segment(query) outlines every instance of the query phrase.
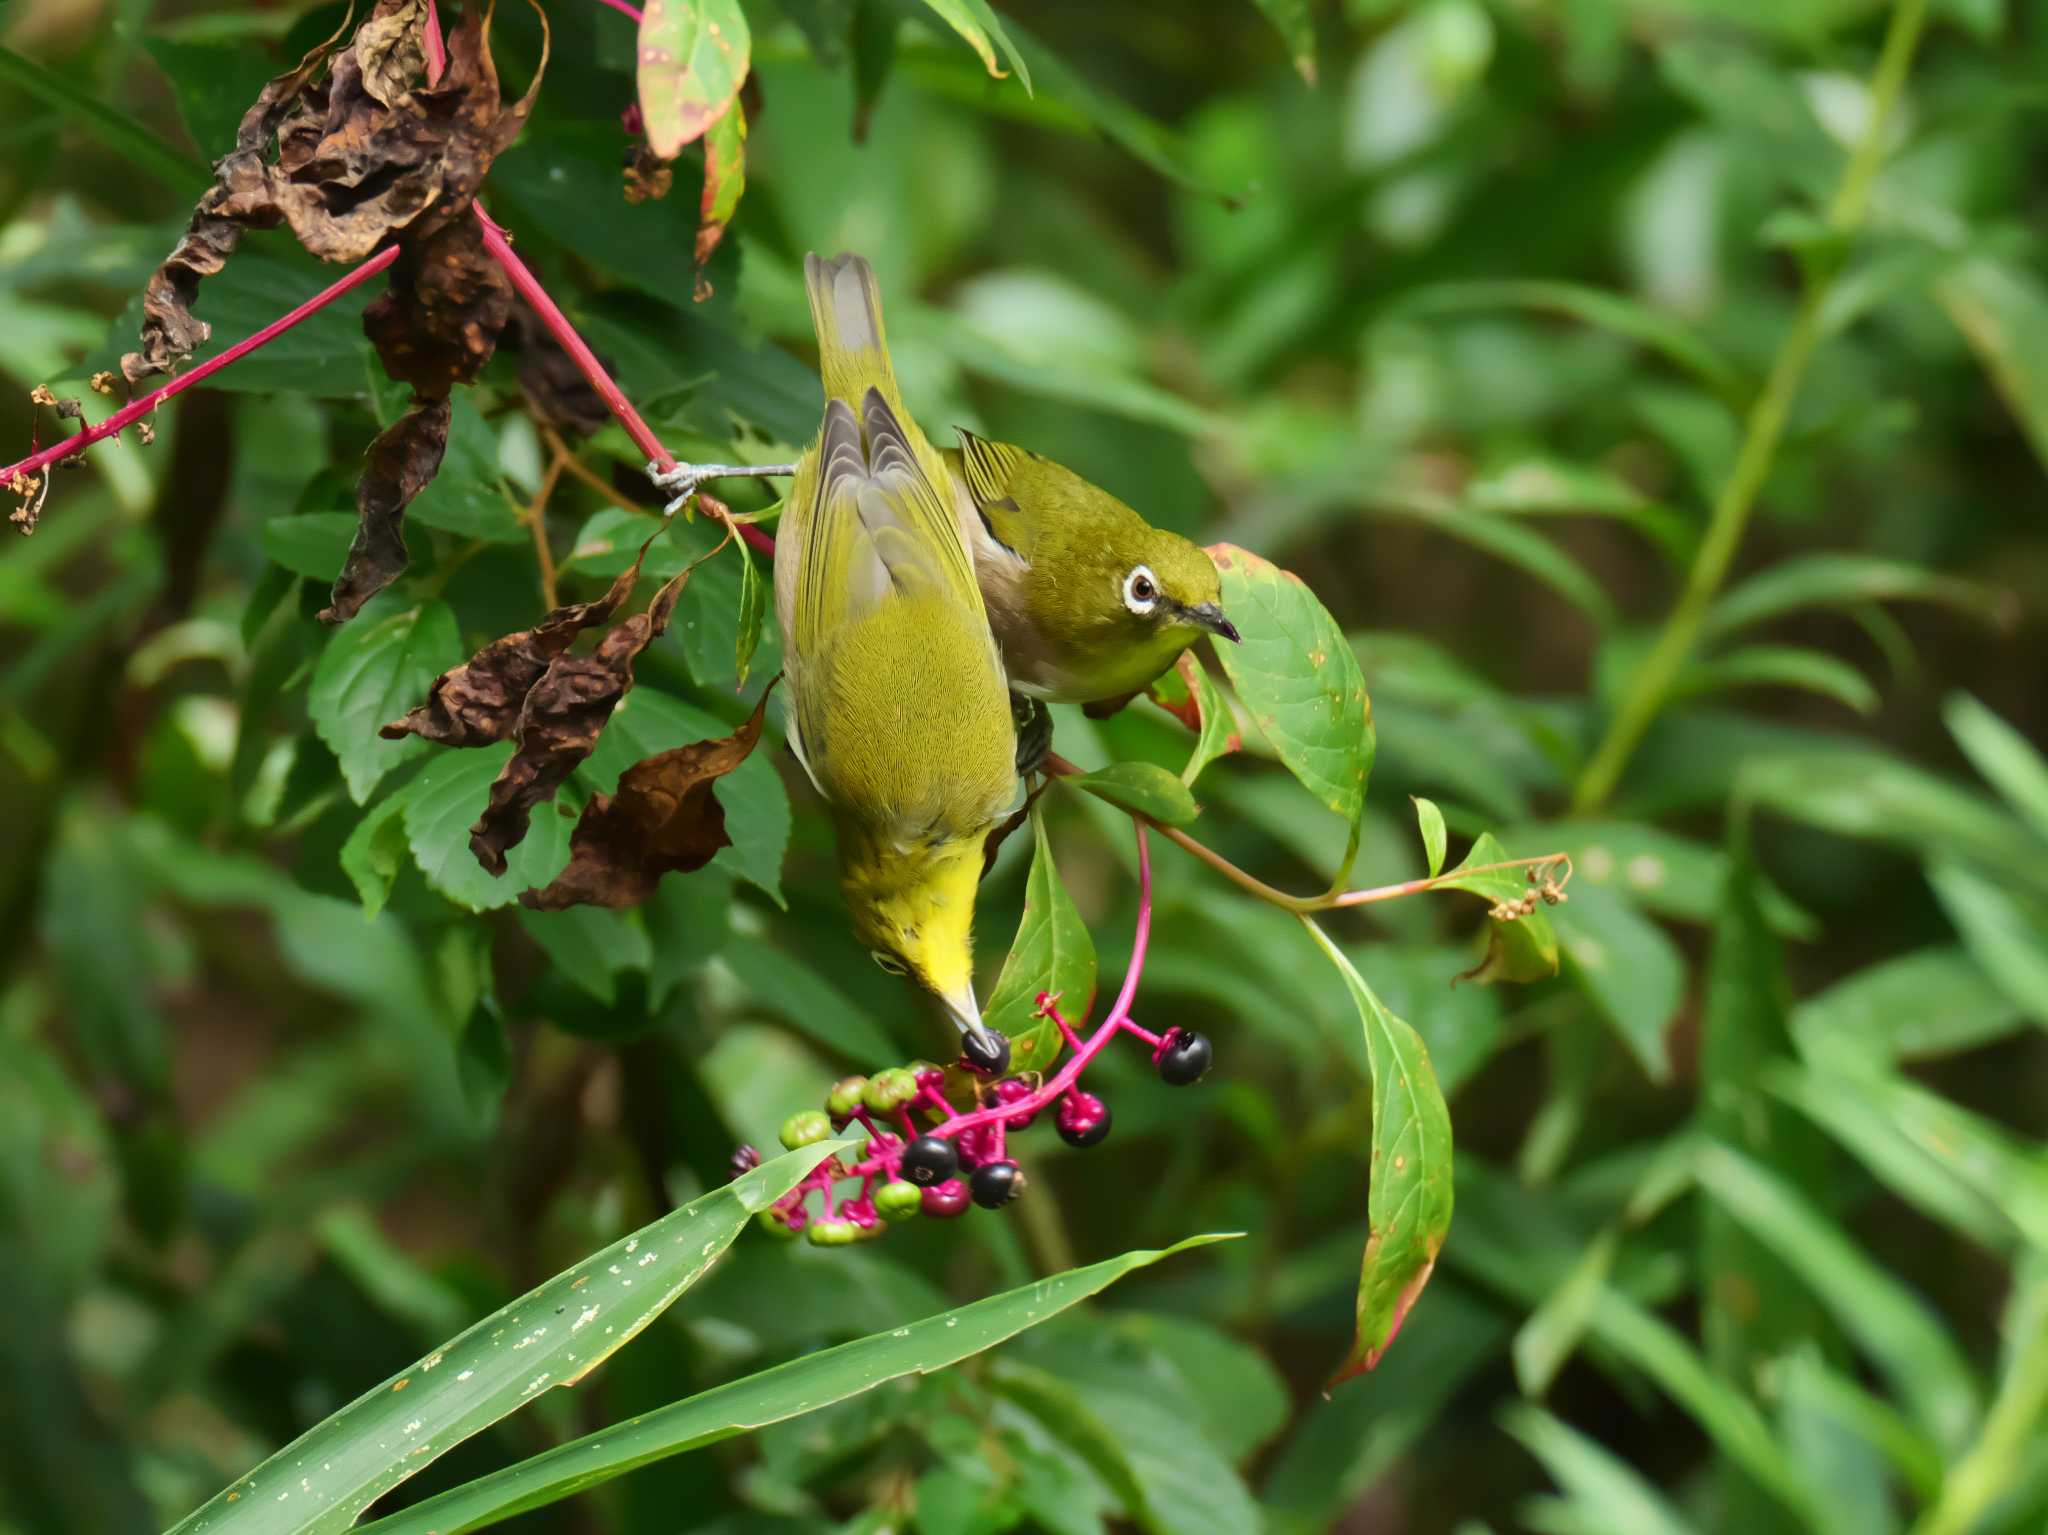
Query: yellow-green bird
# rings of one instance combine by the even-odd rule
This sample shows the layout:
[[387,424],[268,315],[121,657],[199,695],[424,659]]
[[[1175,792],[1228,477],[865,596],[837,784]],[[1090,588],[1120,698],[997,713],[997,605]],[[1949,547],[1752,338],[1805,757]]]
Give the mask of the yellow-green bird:
[[1010,688],[1031,699],[1082,703],[1120,698],[1147,687],[1203,632],[1236,642],[1240,635],[1220,608],[1220,578],[1203,549],[1177,534],[1150,526],[1127,504],[1057,463],[1015,445],[991,442],[962,430],[960,448],[945,455],[957,492],[974,512],[964,520],[974,553],[977,580],[1004,658]]
[[784,641],[790,742],[835,819],[842,887],[857,935],[885,969],[909,975],[940,999],[963,1036],[970,1059],[999,1071],[1007,1068],[1008,1044],[983,1024],[972,984],[972,919],[986,835],[1017,797],[1016,740],[1005,680],[944,460],[904,410],[887,352],[876,280],[866,261],[849,254],[828,261],[811,254],[804,266],[827,403],[820,433],[799,462],[776,537],[775,598]]

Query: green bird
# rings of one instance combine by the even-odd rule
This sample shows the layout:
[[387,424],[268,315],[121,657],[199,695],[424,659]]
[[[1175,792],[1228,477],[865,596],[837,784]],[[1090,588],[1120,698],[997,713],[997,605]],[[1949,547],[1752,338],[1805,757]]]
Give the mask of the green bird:
[[856,934],[883,968],[910,977],[941,1000],[975,1061],[999,1072],[1007,1067],[1008,1044],[983,1024],[972,984],[972,920],[986,837],[1017,797],[1016,738],[1001,659],[991,630],[945,462],[904,410],[887,351],[876,281],[866,261],[850,254],[828,261],[810,255],[804,268],[827,402],[820,431],[797,466],[777,535],[774,569],[777,613],[785,644],[789,741],[835,820],[842,888]]
[[973,548],[977,581],[1004,658],[1010,689],[1031,699],[1081,703],[1118,699],[1144,689],[1204,632],[1236,642],[1240,636],[1219,605],[1220,579],[1211,558],[1190,540],[1148,524],[1126,503],[1049,459],[1014,445],[988,441],[962,430],[959,448],[945,453],[956,493],[975,513],[964,521]]

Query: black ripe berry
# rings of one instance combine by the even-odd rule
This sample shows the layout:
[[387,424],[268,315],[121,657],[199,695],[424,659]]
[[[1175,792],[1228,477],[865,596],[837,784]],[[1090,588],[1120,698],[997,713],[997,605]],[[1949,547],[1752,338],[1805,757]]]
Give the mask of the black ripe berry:
[[1161,1079],[1170,1085],[1183,1086],[1195,1083],[1207,1073],[1213,1061],[1213,1049],[1207,1037],[1201,1033],[1177,1027],[1169,1031],[1156,1058],[1156,1066]]
[[1062,1101],[1057,1112],[1056,1127],[1061,1138],[1070,1145],[1079,1148],[1093,1147],[1103,1141],[1110,1131],[1112,1119],[1110,1111],[1100,1098],[1090,1092],[1070,1092]]
[[1009,1039],[999,1031],[984,1028],[979,1035],[971,1033],[962,1036],[962,1065],[975,1072],[990,1077],[1002,1077],[1008,1072],[1011,1059],[1011,1049]]
[[971,1178],[970,1189],[973,1201],[984,1208],[993,1209],[1002,1207],[1018,1196],[1023,1190],[1025,1181],[1016,1163],[1007,1161],[988,1163],[976,1169]]
[[921,1187],[929,1187],[943,1183],[953,1177],[958,1167],[957,1153],[949,1140],[933,1135],[926,1135],[912,1142],[906,1150],[901,1163],[902,1177]]

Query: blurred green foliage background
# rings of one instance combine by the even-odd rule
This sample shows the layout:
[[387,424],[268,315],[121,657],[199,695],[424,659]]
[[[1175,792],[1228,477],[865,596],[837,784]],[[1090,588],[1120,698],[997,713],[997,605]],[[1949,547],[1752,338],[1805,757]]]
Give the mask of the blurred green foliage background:
[[[1330,924],[1363,973],[1429,1043],[1458,1133],[1457,1212],[1434,1282],[1376,1373],[1320,1395],[1350,1333],[1371,1112],[1356,1014],[1295,923],[1165,848],[1143,1018],[1200,1025],[1221,1059],[1190,1110],[1132,1060],[1106,1067],[1118,1133],[1092,1154],[1026,1138],[1035,1187],[1018,1208],[839,1254],[751,1241],[604,1371],[436,1463],[400,1501],[722,1380],[1055,1269],[1217,1228],[1249,1237],[1174,1260],[988,1358],[647,1470],[517,1525],[535,1531],[1092,1531],[2025,1532],[2048,1521],[2048,770],[2027,742],[2048,734],[2043,12],[2003,0],[1935,0],[1855,231],[1823,223],[1865,124],[1889,9],[1855,0],[1002,1],[1036,89],[997,79],[921,4],[748,0],[757,63],[745,201],[693,302],[694,151],[665,202],[620,196],[633,28],[595,0],[548,0],[554,54],[535,114],[483,197],[674,450],[733,462],[802,444],[816,423],[800,256],[850,247],[875,262],[906,396],[936,438],[956,422],[1051,454],[1175,529],[1243,544],[1301,573],[1355,638],[1380,736],[1359,876],[1384,883],[1423,872],[1407,794],[1439,801],[1454,833],[1575,856],[1561,976],[1530,988],[1452,987],[1476,955],[1473,903],[1414,899]],[[856,948],[833,891],[828,829],[799,774],[764,750],[733,809],[737,847],[641,912],[526,913],[466,861],[459,834],[492,771],[367,737],[472,645],[542,611],[528,506],[548,457],[508,351],[460,403],[447,467],[413,512],[407,585],[341,632],[313,621],[347,541],[359,452],[398,403],[357,326],[359,293],[57,481],[35,537],[0,547],[0,1530],[157,1529],[441,1337],[697,1191],[843,1071],[934,1049],[928,1023]],[[71,395],[134,343],[141,290],[260,83],[333,28],[340,7],[155,0],[15,0],[0,12],[0,441],[61,429],[28,388]],[[1802,322],[1818,342],[1702,646],[1610,794],[1585,795],[1587,763],[1684,585],[1765,383]],[[737,570],[705,570],[615,728],[650,748],[737,722],[776,667],[771,632],[743,694],[732,688]],[[1234,757],[1204,778],[1201,836],[1267,880],[1306,891],[1335,870],[1346,832],[1269,765]],[[1106,806],[1053,798],[1059,862],[1114,977],[1132,918],[1128,829]],[[231,342],[333,277],[278,236],[251,239],[197,309]],[[601,589],[642,517],[568,478],[542,527],[567,593]],[[1079,762],[1186,756],[1180,728],[1144,704],[1100,725],[1061,711],[1059,749]],[[365,698],[320,700],[363,632],[424,602],[449,615]],[[1028,853],[1013,843],[983,890],[985,971],[1016,924]],[[523,89],[540,49],[533,12],[506,4],[495,37],[509,89]],[[611,425],[578,449],[615,496],[652,503]]]

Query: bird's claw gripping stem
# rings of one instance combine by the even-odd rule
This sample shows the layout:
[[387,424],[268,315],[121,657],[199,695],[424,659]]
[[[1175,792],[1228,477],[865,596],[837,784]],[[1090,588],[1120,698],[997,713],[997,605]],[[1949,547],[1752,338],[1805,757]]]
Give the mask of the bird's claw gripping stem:
[[797,466],[793,464],[742,466],[715,464],[697,464],[677,463],[665,469],[657,462],[649,461],[646,471],[653,485],[661,491],[674,493],[663,507],[664,516],[672,517],[697,493],[704,483],[715,479],[749,477],[773,478],[794,476]]

